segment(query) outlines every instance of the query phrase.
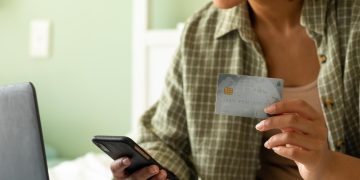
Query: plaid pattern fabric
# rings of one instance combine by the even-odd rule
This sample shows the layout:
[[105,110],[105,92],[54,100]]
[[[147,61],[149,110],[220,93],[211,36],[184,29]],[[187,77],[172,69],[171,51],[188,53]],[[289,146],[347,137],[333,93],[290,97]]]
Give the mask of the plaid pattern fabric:
[[[261,48],[251,27],[249,15],[249,5],[245,2],[229,10],[220,10],[209,4],[190,19],[185,28],[180,46],[166,78],[166,87],[159,101],[141,117],[140,137],[138,141],[152,156],[181,179],[194,179],[199,177],[203,179],[255,179],[259,165],[259,153],[262,135],[253,128],[260,120],[255,119],[214,114],[214,109],[217,79],[218,74],[223,73],[259,76],[267,76],[266,63],[262,54]],[[306,28],[309,35],[315,42],[321,62],[318,84],[320,96],[329,131],[329,143],[332,150],[346,153],[353,156],[360,157],[359,97],[360,51],[360,1],[352,0],[305,0],[301,17],[301,24]]]

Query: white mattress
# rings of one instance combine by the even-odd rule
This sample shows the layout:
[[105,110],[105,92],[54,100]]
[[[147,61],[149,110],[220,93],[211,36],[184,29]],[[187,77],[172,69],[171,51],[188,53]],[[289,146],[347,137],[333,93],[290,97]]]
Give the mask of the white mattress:
[[112,179],[112,175],[110,169],[110,165],[113,160],[104,154],[99,154],[89,153],[85,155],[73,160],[69,161],[65,161],[54,167],[49,169],[50,180],[103,180],[107,180]]

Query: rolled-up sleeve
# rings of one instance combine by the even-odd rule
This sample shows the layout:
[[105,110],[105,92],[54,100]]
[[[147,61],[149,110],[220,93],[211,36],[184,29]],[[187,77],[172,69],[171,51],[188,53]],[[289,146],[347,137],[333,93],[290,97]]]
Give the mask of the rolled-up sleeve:
[[186,112],[183,93],[182,66],[181,50],[178,50],[174,59],[168,71],[165,81],[165,88],[159,101],[154,105],[144,114],[140,120],[140,135],[138,141],[139,144],[163,166],[174,173],[179,179],[194,179],[195,174],[191,164],[190,157],[191,155],[187,127]]

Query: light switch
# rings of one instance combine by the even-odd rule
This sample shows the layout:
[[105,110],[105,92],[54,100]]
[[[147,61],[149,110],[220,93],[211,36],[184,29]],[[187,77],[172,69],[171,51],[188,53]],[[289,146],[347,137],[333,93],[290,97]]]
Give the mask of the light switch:
[[50,24],[49,20],[32,20],[30,26],[30,56],[34,58],[45,58],[49,57],[49,50],[50,30]]

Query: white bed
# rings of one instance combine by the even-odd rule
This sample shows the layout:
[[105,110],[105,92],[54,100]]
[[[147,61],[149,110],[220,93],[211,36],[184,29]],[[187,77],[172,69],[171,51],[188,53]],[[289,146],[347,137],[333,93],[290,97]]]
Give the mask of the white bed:
[[107,180],[112,179],[110,168],[109,168],[112,161],[108,156],[104,154],[99,154],[89,153],[85,155],[73,160],[69,161],[65,161],[49,169],[50,180]]

